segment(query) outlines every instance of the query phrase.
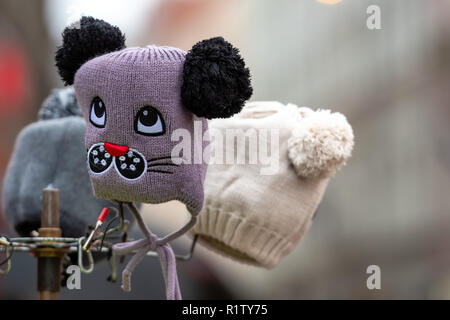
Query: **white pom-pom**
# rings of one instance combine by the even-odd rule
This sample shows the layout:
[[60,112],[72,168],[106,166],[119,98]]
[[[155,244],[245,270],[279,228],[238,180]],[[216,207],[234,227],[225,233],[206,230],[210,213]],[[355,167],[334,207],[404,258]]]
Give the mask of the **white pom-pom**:
[[330,110],[318,110],[318,111],[310,113],[299,122],[297,127],[293,130],[292,135],[288,141],[288,155],[298,175],[305,178],[317,177],[322,175],[329,176],[333,175],[335,171],[344,165],[346,161],[351,155],[354,143],[354,137],[352,128],[343,114],[337,113],[331,113]]

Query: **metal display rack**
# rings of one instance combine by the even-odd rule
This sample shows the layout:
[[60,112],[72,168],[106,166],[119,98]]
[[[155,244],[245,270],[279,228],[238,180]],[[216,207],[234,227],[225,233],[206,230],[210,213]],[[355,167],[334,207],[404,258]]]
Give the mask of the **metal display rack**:
[[[6,275],[12,268],[13,253],[29,252],[37,259],[37,288],[41,300],[55,300],[61,287],[61,277],[63,270],[63,258],[70,253],[77,253],[77,263],[82,273],[90,274],[94,269],[94,263],[93,252],[108,255],[112,269],[110,280],[115,283],[117,279],[117,259],[112,248],[112,244],[109,240],[113,238],[120,238],[122,242],[126,242],[129,222],[123,217],[123,207],[119,206],[118,214],[115,219],[110,220],[106,228],[103,232],[99,230],[94,233],[90,245],[86,248],[86,237],[84,236],[78,238],[62,237],[62,231],[60,227],[59,190],[54,188],[44,188],[43,195],[41,221],[41,227],[32,237],[10,237],[0,234],[0,253],[5,253],[5,258],[0,264],[0,274]],[[192,258],[198,236],[194,236],[189,252],[185,255],[176,255],[176,260],[187,261]],[[107,229],[112,221],[117,218],[121,219],[117,227]],[[157,252],[151,251],[145,255],[152,257],[157,257]],[[83,256],[87,256],[88,266],[84,266]],[[124,257],[122,255],[119,262],[123,261]]]

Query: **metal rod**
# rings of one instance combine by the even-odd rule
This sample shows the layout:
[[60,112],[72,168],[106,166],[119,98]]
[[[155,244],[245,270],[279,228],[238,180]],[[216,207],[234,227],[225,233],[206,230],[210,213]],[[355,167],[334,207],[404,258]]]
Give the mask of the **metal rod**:
[[59,242],[72,243],[70,242],[77,243],[79,239],[80,238],[75,238],[55,237],[18,237],[14,238],[10,238],[11,243],[18,242],[34,242],[32,243],[39,242],[43,242],[47,241],[52,242]]
[[[14,248],[14,252],[29,252],[41,246],[61,248],[65,248],[71,253],[75,253],[79,252],[77,243],[80,238],[55,238],[47,237],[49,238],[42,237],[43,241],[52,241],[49,239],[58,239],[53,241],[59,241],[63,243],[48,243],[43,244],[35,243],[28,245],[23,245],[18,242],[33,242],[33,240],[38,239],[36,236],[35,238],[11,238],[11,240],[15,239],[14,243],[12,240],[11,244]],[[198,235],[195,235],[193,239],[188,253],[184,255],[176,255],[176,260],[187,261],[191,259],[195,250]],[[90,251],[94,252],[103,253],[107,254],[113,249],[105,247],[101,248],[93,247]],[[150,251],[145,255],[149,256],[156,257],[158,253]],[[0,248],[0,252],[5,251],[8,247],[1,245]],[[132,252],[129,254],[133,254],[137,252]],[[22,241],[17,241],[19,239]]]
[[49,186],[43,190],[42,212],[41,219],[41,228],[50,228],[52,227],[59,228],[60,224],[59,217],[59,190]]
[[[62,258],[66,250],[49,246],[44,247],[39,247],[34,250],[38,259],[37,280],[38,291],[40,292],[40,299],[45,300],[54,300],[60,289],[62,264]],[[49,186],[43,190],[42,212],[41,219],[41,227],[38,234],[42,237],[61,237],[62,232],[59,226],[60,221],[59,200],[59,190]]]

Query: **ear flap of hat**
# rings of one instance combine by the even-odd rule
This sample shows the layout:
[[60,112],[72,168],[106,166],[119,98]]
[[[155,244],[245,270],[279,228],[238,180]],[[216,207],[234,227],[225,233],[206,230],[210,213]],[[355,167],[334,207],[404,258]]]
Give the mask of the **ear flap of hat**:
[[183,83],[181,91],[181,96],[183,104],[197,116],[210,119],[215,118],[227,118],[239,112],[242,108],[245,102],[252,94],[252,89],[250,81],[250,73],[243,60],[239,54],[239,50],[226,41],[221,37],[217,37],[202,41],[194,45],[191,50],[187,53],[184,65],[183,78]]
[[353,131],[345,116],[340,113],[333,113],[329,110],[321,110],[315,111],[305,108],[299,108],[303,118],[299,121],[298,126],[293,130],[292,135],[288,141],[288,155],[298,175],[304,178],[310,178],[322,176],[332,176],[338,169],[344,165],[346,161],[351,155],[354,143],[354,138]]
[[76,71],[87,61],[97,56],[125,48],[125,37],[118,27],[113,26],[106,22],[92,17],[82,17],[81,20],[64,29],[62,34],[63,40],[63,44],[58,49],[55,56],[56,64],[59,74],[66,85],[72,85]]

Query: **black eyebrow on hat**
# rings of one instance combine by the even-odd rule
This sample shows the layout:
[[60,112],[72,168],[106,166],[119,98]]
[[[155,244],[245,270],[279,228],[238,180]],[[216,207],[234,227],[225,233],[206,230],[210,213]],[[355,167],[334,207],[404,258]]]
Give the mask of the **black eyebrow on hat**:
[[146,171],[149,172],[157,172],[161,173],[174,174],[172,173],[174,172],[170,171],[155,169],[150,169]]
[[153,163],[148,165],[148,167],[163,166],[165,165],[170,166],[180,166],[177,164],[175,164],[171,162],[169,163]]

